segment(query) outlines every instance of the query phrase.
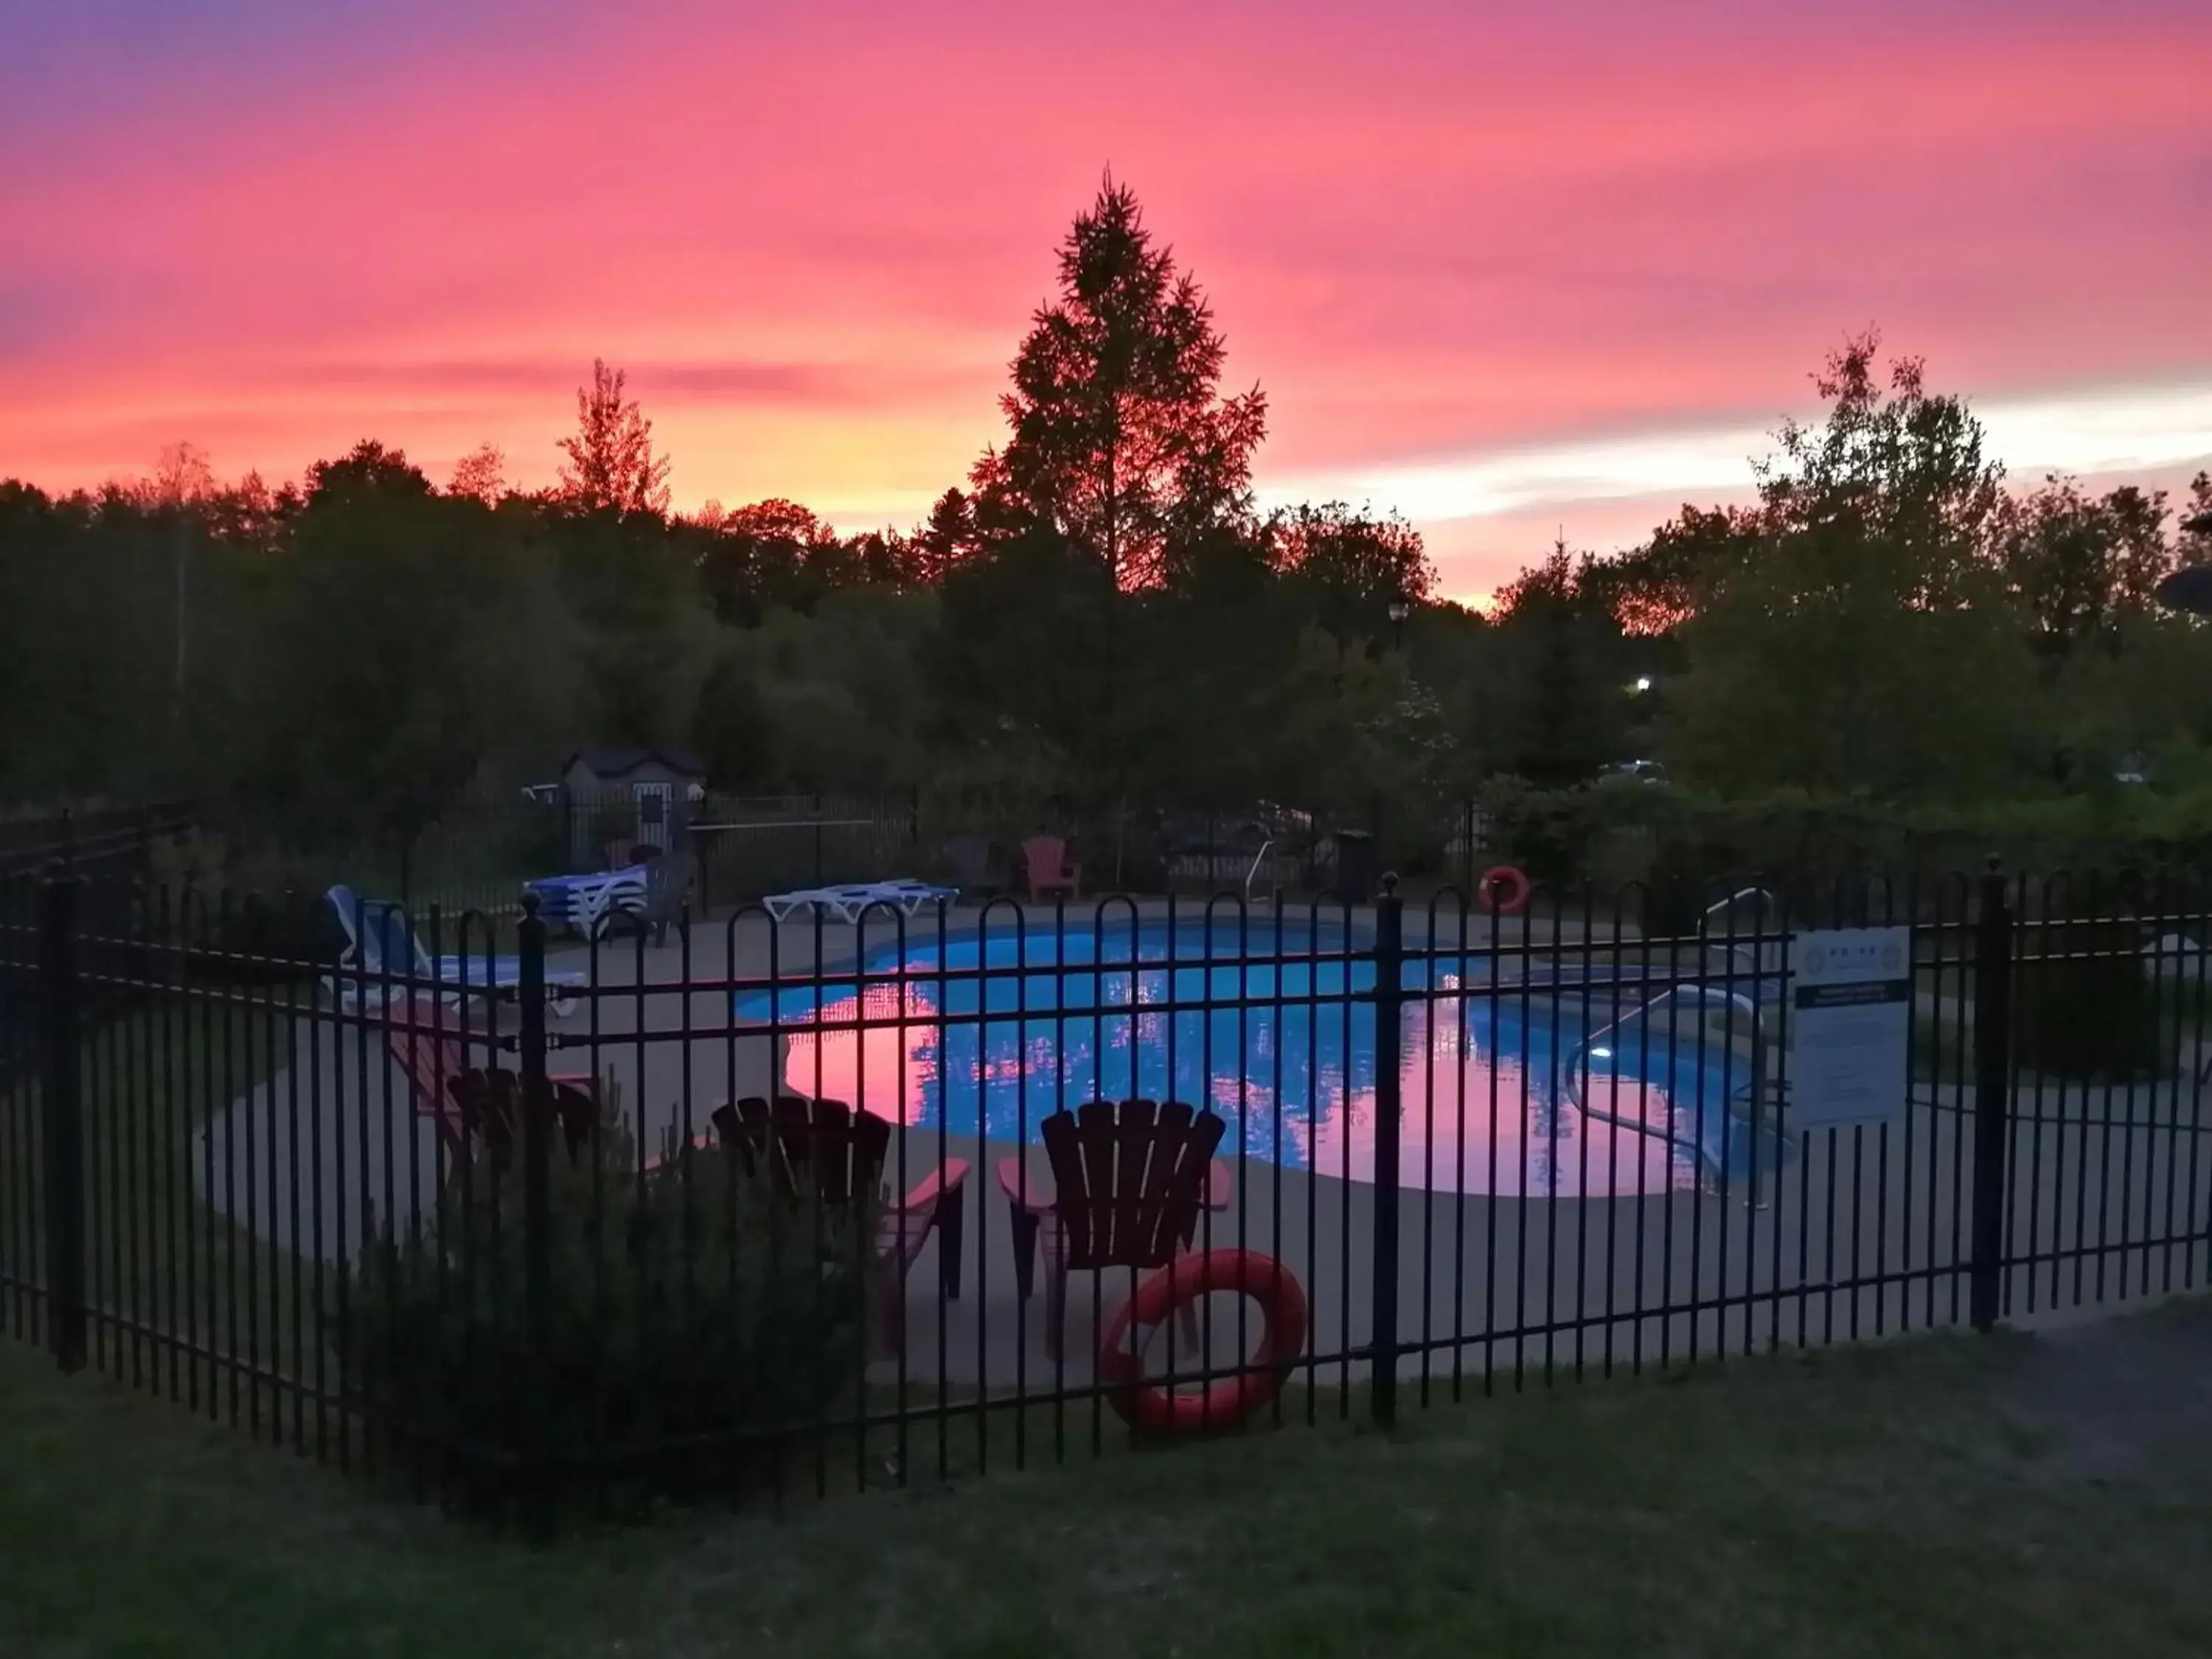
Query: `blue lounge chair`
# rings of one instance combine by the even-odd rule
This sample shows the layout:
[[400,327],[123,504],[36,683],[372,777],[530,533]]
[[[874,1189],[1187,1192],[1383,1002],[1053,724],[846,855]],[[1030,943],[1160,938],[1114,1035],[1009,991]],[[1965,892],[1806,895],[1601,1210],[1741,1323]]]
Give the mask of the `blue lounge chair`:
[[[388,995],[398,1000],[431,991],[445,1002],[457,1002],[467,997],[515,996],[521,984],[521,960],[516,956],[464,953],[432,957],[422,944],[403,908],[389,901],[357,899],[349,888],[339,884],[325,895],[345,931],[349,943],[338,963],[338,972],[325,981],[341,1007],[382,1006]],[[544,976],[556,1013],[573,1000],[564,993],[585,981],[582,974],[549,970]]]

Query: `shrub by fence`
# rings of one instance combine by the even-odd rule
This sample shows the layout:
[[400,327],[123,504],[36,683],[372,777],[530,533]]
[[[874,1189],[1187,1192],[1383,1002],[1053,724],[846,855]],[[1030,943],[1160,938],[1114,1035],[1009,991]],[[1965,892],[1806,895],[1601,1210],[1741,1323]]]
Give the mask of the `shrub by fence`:
[[[769,1478],[776,1437],[830,1409],[848,1407],[868,1346],[873,1217],[864,1206],[816,1216],[764,1167],[746,1165],[732,1148],[679,1146],[644,1161],[611,1089],[594,1120],[539,1148],[477,1127],[446,1174],[426,1225],[380,1224],[352,1269],[341,1269],[328,1335],[385,1463],[411,1472],[432,1462],[445,1489],[485,1507],[556,1501],[581,1486],[659,1494],[741,1492]],[[538,1212],[532,1208],[532,1159],[543,1163]]]

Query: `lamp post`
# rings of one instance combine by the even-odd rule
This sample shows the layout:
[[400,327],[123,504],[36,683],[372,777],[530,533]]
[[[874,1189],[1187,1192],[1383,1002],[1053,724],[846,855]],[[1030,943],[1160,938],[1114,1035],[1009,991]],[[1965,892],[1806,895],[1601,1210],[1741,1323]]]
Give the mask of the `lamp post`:
[[1401,655],[1404,649],[1404,625],[1411,613],[1411,604],[1403,596],[1391,599],[1386,610],[1394,630],[1394,649]]

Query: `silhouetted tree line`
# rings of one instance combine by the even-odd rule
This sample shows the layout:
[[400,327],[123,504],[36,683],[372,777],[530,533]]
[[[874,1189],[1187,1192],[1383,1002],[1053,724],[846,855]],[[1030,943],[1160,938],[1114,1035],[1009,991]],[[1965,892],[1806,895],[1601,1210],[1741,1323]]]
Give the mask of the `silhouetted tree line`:
[[[1224,343],[1202,291],[1146,229],[1132,192],[1109,182],[1060,250],[1058,296],[1038,310],[1012,363],[1004,440],[911,531],[842,535],[788,500],[673,514],[650,424],[617,370],[596,363],[553,489],[510,489],[496,450],[467,457],[441,488],[398,451],[368,440],[288,485],[217,482],[198,452],[179,445],[150,478],[55,499],[21,482],[0,485],[0,799],[24,801],[189,793],[312,832],[406,834],[472,792],[502,793],[588,743],[686,745],[727,789],[963,789],[1013,798],[1269,799],[1345,811],[1373,797],[1443,802],[1502,775],[1568,788],[1628,759],[1662,757],[1678,780],[1736,794],[1785,787],[1878,799],[2102,789],[2123,775],[2194,780],[2212,731],[2212,650],[2195,623],[2160,614],[2149,593],[2166,570],[2212,552],[2155,495],[2128,488],[2092,497],[2063,479],[2011,495],[1963,404],[1929,392],[1909,360],[1879,375],[1873,338],[1851,342],[1821,376],[1825,423],[1784,429],[1751,509],[1684,509],[1629,554],[1579,557],[1562,545],[1503,592],[1487,616],[1440,599],[1419,536],[1403,521],[1334,502],[1262,514],[1250,483],[1267,409],[1260,390],[1223,393]],[[2189,513],[2212,508],[2201,477]]]

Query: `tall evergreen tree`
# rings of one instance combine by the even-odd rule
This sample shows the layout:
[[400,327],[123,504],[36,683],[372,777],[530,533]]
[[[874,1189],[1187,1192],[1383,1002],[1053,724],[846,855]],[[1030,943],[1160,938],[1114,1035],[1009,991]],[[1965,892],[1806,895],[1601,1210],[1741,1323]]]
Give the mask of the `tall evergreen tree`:
[[1225,349],[1203,293],[1146,228],[1134,192],[1108,179],[1091,210],[1078,217],[1060,253],[1060,301],[1040,308],[1012,367],[1013,386],[1000,400],[1012,430],[1005,448],[988,453],[974,470],[979,525],[1005,533],[1048,527],[1102,562],[1116,589],[1143,587],[1160,580],[1170,545],[1249,514],[1251,457],[1265,432],[1265,398],[1258,389],[1224,400],[1217,393]]

